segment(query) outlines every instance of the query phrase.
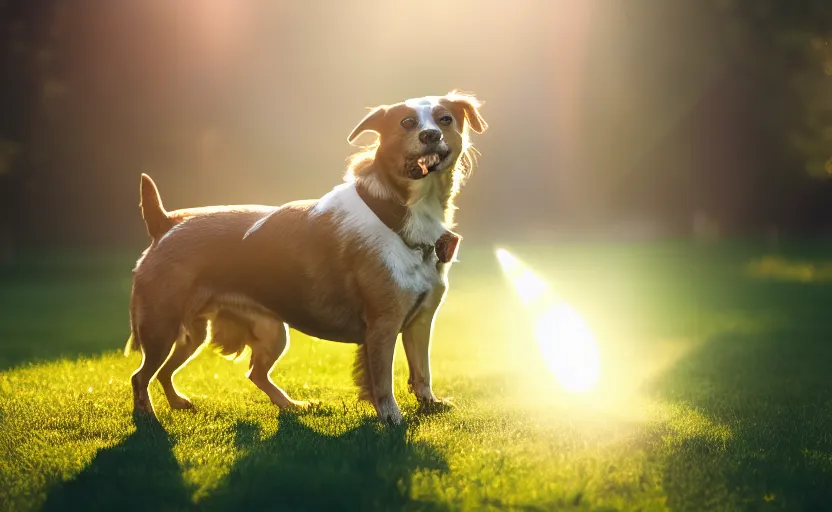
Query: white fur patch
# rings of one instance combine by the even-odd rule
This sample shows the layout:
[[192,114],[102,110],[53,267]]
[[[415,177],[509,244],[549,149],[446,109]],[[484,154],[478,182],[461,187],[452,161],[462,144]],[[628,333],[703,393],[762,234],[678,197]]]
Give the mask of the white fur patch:
[[417,113],[420,125],[420,130],[432,129],[441,130],[434,120],[432,113],[434,108],[439,105],[440,96],[429,96],[427,97],[410,99],[405,101],[405,105],[410,108],[413,108]]
[[[389,270],[394,281],[402,288],[417,293],[427,292],[440,278],[436,270],[436,255],[431,253],[429,258],[425,259],[421,251],[412,249],[405,244],[401,237],[386,226],[373,212],[359,196],[354,182],[349,182],[337,186],[330,192],[322,197],[313,209],[313,214],[329,212],[335,213],[339,231],[342,235],[361,237],[378,256]],[[424,237],[424,243],[433,244],[444,231],[440,218],[436,221],[432,211],[430,215],[416,214],[408,222],[408,226],[414,224],[412,228],[406,227],[406,233],[412,229],[413,233]],[[418,212],[423,208],[428,211],[429,202],[418,208]],[[428,241],[433,234],[439,232],[436,236]]]
[[389,191],[378,179],[375,175],[369,173],[369,175],[362,177],[362,186],[366,188],[369,194],[380,199],[388,199],[392,196]]
[[446,230],[444,223],[444,210],[439,200],[440,174],[434,173],[420,180],[412,181],[410,185],[411,193],[415,200],[409,207],[410,213],[403,228],[403,236],[412,244],[434,244]]

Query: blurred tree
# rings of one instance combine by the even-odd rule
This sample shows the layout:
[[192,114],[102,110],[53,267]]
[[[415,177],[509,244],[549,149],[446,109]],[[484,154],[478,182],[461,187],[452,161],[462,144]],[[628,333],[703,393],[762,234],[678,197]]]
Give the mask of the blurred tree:
[[832,4],[827,0],[710,0],[720,26],[721,44],[729,65],[743,75],[749,86],[746,90],[755,96],[752,100],[756,105],[756,121],[774,145],[760,151],[776,151],[779,166],[801,168],[814,176],[832,176],[832,46]]
[[48,110],[50,102],[65,95],[68,89],[55,72],[58,66],[56,39],[60,33],[58,4],[52,0],[33,2],[22,0],[0,1],[0,120],[0,261],[12,259],[21,226],[23,192],[30,178],[32,168],[43,162],[43,148],[37,148],[35,135],[41,115]]

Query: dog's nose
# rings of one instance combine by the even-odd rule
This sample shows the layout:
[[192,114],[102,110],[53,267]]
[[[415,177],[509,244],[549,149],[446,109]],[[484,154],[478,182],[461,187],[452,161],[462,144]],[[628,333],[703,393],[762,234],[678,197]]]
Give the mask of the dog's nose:
[[420,131],[419,138],[422,143],[426,144],[439,142],[442,138],[442,131],[435,129],[428,129]]

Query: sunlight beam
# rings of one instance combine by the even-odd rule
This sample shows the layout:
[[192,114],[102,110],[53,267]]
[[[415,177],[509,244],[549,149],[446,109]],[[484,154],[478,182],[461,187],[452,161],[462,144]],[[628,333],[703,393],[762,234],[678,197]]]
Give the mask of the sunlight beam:
[[544,280],[538,276],[528,267],[505,249],[497,249],[496,256],[506,277],[511,283],[529,312],[535,325],[534,335],[544,361],[561,386],[568,391],[575,393],[591,391],[595,388],[600,378],[601,366],[598,345],[592,332],[580,313],[562,300],[558,299],[552,294]]

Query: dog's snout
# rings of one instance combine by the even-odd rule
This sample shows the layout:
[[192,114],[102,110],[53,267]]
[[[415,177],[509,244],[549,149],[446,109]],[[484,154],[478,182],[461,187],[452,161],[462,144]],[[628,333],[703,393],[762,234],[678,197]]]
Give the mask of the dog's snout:
[[439,142],[442,138],[442,131],[435,129],[427,129],[421,131],[419,135],[419,139],[423,144],[427,144]]

